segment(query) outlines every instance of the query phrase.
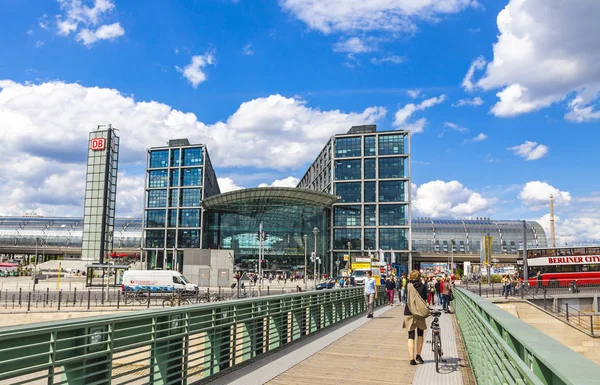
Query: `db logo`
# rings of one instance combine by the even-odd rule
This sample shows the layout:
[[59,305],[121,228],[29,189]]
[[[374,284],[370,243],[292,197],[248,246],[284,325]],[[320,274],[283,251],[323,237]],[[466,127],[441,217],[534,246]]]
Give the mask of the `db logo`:
[[130,284],[134,284],[137,282],[134,280],[130,280]]
[[98,150],[104,150],[106,146],[106,139],[104,138],[92,138],[90,142],[90,149],[95,151]]

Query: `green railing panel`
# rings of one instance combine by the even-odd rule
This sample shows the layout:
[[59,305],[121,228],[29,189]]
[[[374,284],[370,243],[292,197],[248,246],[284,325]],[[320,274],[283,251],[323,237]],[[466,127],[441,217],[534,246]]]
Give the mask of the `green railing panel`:
[[[0,383],[21,384],[70,384],[121,384],[143,382],[153,384],[179,384],[194,383],[286,344],[365,311],[363,288],[345,288],[335,290],[317,291],[187,306],[165,309],[151,309],[138,312],[0,328]],[[383,288],[379,288],[378,306],[385,302]]]
[[454,306],[455,312],[475,376],[479,384],[516,384],[539,385],[597,385],[600,380],[600,366],[526,323],[488,301],[466,290],[456,288]]

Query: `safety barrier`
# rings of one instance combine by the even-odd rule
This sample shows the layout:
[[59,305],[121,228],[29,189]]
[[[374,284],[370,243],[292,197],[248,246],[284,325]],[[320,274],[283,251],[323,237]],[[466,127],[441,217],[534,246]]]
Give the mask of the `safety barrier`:
[[600,366],[558,342],[542,332],[529,325],[484,299],[464,289],[456,288],[454,306],[456,315],[476,379],[479,384],[577,385],[596,385],[600,376]]
[[[139,312],[5,328],[0,328],[0,384],[86,384],[185,384],[200,381],[227,369],[365,311],[363,288],[344,288],[185,306],[168,309],[148,310]],[[380,287],[377,306],[385,302],[384,289]]]

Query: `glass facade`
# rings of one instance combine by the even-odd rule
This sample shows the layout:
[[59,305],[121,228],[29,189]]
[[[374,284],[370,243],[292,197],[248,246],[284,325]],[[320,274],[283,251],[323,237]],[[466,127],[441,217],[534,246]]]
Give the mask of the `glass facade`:
[[202,165],[202,147],[196,147],[194,148],[187,148],[183,149],[183,166],[197,166]]
[[147,207],[152,208],[162,207],[166,207],[167,205],[167,190],[161,190],[149,190],[147,196],[148,201],[147,202]]
[[169,161],[169,151],[167,150],[162,150],[158,151],[154,151],[150,154],[149,161],[149,168],[163,168],[168,167]]
[[145,219],[146,227],[151,228],[165,228],[166,210],[147,210]]
[[151,188],[159,188],[168,187],[168,178],[169,174],[167,170],[155,170],[147,172],[149,176],[148,187]]
[[403,181],[379,181],[379,202],[403,202],[405,198],[404,188],[405,182]]
[[393,157],[389,158],[379,158],[379,178],[404,178],[405,174],[404,169],[404,159],[399,157]]
[[350,203],[361,202],[361,182],[349,182],[347,183],[338,183],[334,186],[336,186],[335,196],[336,195],[340,197],[339,202],[342,203]]
[[364,162],[364,178],[367,179],[375,179],[376,177],[376,160],[374,159],[365,159]]
[[338,206],[334,208],[334,226],[361,226],[361,206]]
[[376,137],[374,136],[365,136],[364,141],[365,142],[364,147],[364,156],[375,156],[376,154]]
[[406,230],[397,228],[380,228],[380,232],[379,237],[380,248],[384,250],[404,250],[408,249],[408,246],[406,236]]
[[364,226],[376,226],[377,224],[376,210],[377,206],[375,205],[365,205],[364,208]]
[[337,138],[335,141],[335,158],[352,157],[361,157],[361,137],[351,137],[349,138]]
[[351,244],[351,250],[360,250],[362,246],[361,239],[361,228],[351,228],[343,229],[337,228],[334,229],[333,244],[334,249],[348,249],[348,242],[352,243]]
[[188,187],[189,186],[201,186],[202,182],[202,168],[186,168],[182,170],[182,186]]
[[180,207],[199,207],[201,203],[201,189],[191,188],[187,189],[181,189],[181,201]]
[[404,154],[404,141],[405,135],[379,135],[379,145],[378,143],[379,155],[395,155]]
[[335,180],[361,180],[361,160],[345,160],[341,161],[335,161]]

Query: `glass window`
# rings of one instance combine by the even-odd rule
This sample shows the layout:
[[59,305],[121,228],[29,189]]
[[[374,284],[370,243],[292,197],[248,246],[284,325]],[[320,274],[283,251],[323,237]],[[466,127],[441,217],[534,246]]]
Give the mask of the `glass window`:
[[200,240],[199,234],[199,230],[179,230],[178,239],[178,247],[183,248],[199,248],[200,246],[199,240]]
[[379,155],[385,155],[404,154],[404,135],[379,135]]
[[403,158],[379,158],[379,178],[404,178],[404,162]]
[[336,206],[334,210],[334,226],[361,226],[361,206]]
[[376,141],[375,140],[375,136],[367,136],[363,139],[365,140],[364,147],[364,156],[375,156],[376,154],[376,150],[375,145]]
[[149,168],[153,168],[168,167],[168,150],[157,150],[155,151],[151,151],[150,153]]
[[379,205],[379,222],[380,226],[394,226],[405,225],[405,205]]
[[335,157],[356,157],[361,156],[361,137],[352,137],[350,138],[339,138],[335,140]]
[[147,206],[150,207],[166,207],[167,203],[167,190],[149,190],[148,193],[148,199]]
[[175,209],[171,209],[169,210],[168,211],[168,227],[176,227],[177,225],[177,210]]
[[364,178],[367,179],[375,179],[376,177],[375,163],[375,159],[365,159],[364,162]]
[[176,246],[175,242],[176,240],[176,236],[177,230],[173,230],[167,230],[167,234],[166,247],[171,248],[175,247]]
[[367,202],[376,202],[376,182],[366,182],[364,183],[365,187],[364,201]]
[[200,209],[181,209],[180,212],[180,218],[179,223],[180,227],[200,227]]
[[172,149],[171,154],[171,161],[170,163],[172,167],[176,167],[180,166],[180,149]]
[[335,188],[335,194],[340,197],[339,203],[353,203],[361,201],[361,182],[353,182],[351,183],[336,183]]
[[151,248],[160,248],[164,247],[164,239],[165,231],[163,230],[146,230],[146,247]]
[[172,189],[170,190],[169,191],[169,207],[178,207],[178,201],[179,193],[179,189]]
[[145,226],[150,228],[163,227],[164,229],[165,225],[166,214],[165,210],[146,210]]
[[179,169],[174,169],[176,170],[171,170],[170,182],[170,186],[173,187],[178,187],[179,185]]
[[361,160],[346,160],[344,161],[335,161],[335,180],[361,180]]
[[393,249],[394,250],[407,250],[407,244],[405,234],[405,229],[389,228],[381,228],[379,240],[380,244],[380,249],[387,250]]
[[201,186],[202,170],[202,168],[192,168],[190,169],[183,169],[182,187],[183,186]]
[[365,205],[364,208],[364,226],[376,226],[376,205]]
[[187,149],[183,149],[183,166],[191,166],[202,165],[202,148],[185,148]]
[[383,182],[379,182],[379,202],[400,202],[404,201],[404,181],[385,181]]
[[368,250],[377,250],[376,247],[376,229],[374,228],[368,228],[364,229],[364,248]]
[[181,202],[180,206],[185,206],[183,207],[192,206],[200,206],[201,200],[201,189],[182,189],[181,192]]
[[348,242],[351,241],[351,249],[361,249],[361,229],[334,229],[334,249],[348,249]]
[[150,188],[163,187],[167,187],[168,185],[168,171],[166,170],[156,170],[154,171],[150,171],[148,172],[149,176],[148,187]]

